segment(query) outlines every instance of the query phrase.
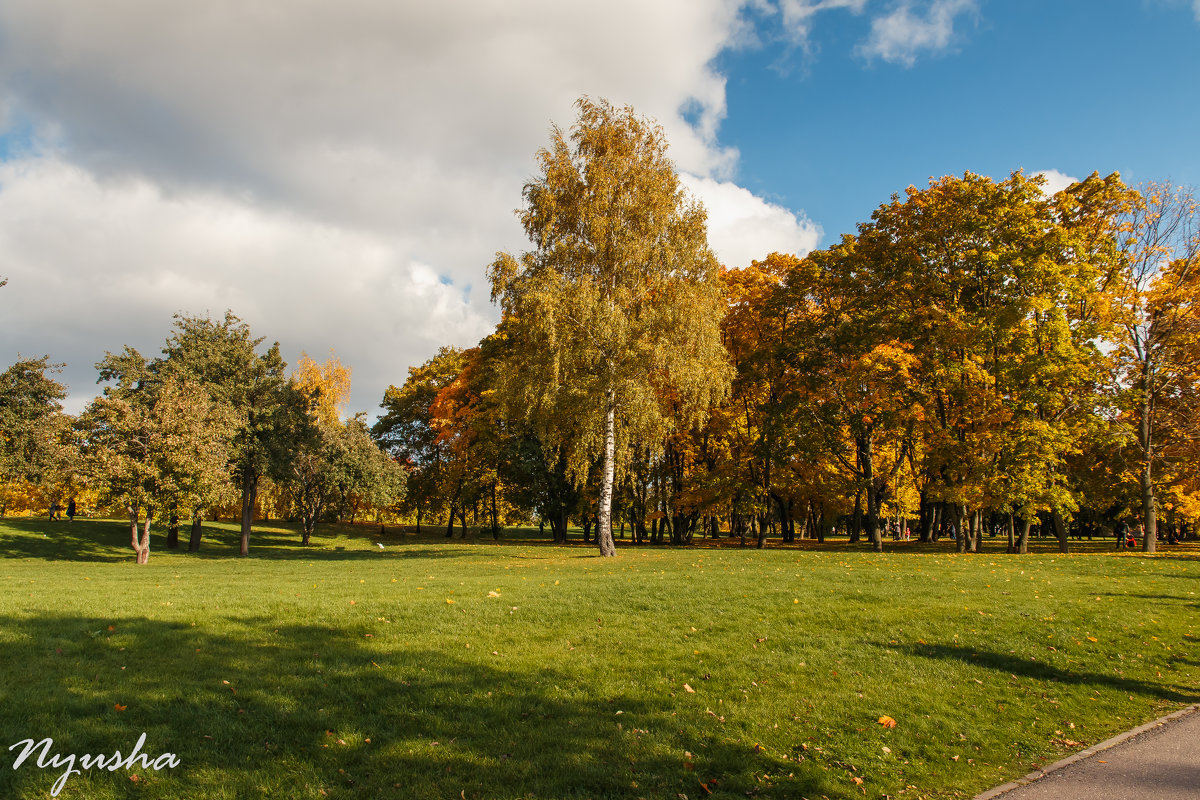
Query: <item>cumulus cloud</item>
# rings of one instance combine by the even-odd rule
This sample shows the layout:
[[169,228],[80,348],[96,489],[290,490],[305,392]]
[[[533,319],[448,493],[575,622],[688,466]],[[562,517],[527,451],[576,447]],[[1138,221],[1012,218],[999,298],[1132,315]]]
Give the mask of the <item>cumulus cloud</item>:
[[956,19],[963,15],[972,15],[978,13],[977,0],[930,0],[923,9],[914,11],[915,0],[903,0],[891,12],[873,19],[869,38],[857,48],[858,54],[867,58],[879,58],[885,61],[911,66],[919,54],[926,52],[935,53],[946,49],[952,44]]
[[822,234],[820,227],[806,218],[797,216],[787,209],[759,198],[746,189],[733,183],[683,174],[680,181],[688,191],[702,202],[709,214],[709,243],[719,261],[728,267],[741,268],[774,252],[790,253],[802,256],[816,248]]
[[218,194],[165,195],[161,188],[139,177],[102,181],[79,167],[51,158],[0,164],[0,219],[7,220],[0,234],[0,258],[11,281],[0,296],[6,345],[28,355],[47,353],[69,365],[64,376],[78,405],[94,392],[94,362],[127,344],[150,356],[156,355],[168,332],[174,312],[220,317],[228,307],[249,323],[254,333],[282,341],[289,362],[304,349],[320,361],[331,346],[355,369],[357,407],[375,406],[388,380],[444,342],[472,343],[486,333],[492,324],[430,266],[403,256],[404,249],[387,237],[267,211]]
[[1065,174],[1057,170],[1051,169],[1036,172],[1035,174],[1041,176],[1045,179],[1045,183],[1042,188],[1045,195],[1051,196],[1073,184],[1078,182],[1079,179]]
[[355,370],[352,408],[374,409],[385,387],[444,343],[472,345],[498,317],[489,302],[484,270],[496,252],[526,246],[513,212],[553,123],[568,127],[576,116],[571,102],[583,94],[629,104],[664,125],[678,167],[718,187],[709,203],[714,242],[740,260],[728,214],[760,229],[764,241],[801,242],[812,224],[730,185],[739,154],[718,141],[725,112],[725,78],[713,67],[716,56],[748,35],[740,0],[607,0],[580,4],[543,0],[433,4],[356,0],[335,4],[269,2],[166,5],[148,0],[82,4],[60,0],[11,0],[0,5],[0,258],[11,281],[0,295],[0,339],[13,349],[69,361],[73,393],[93,394],[91,363],[127,342],[153,354],[168,332],[171,314],[234,311],[293,356],[302,348],[319,358],[331,347]]

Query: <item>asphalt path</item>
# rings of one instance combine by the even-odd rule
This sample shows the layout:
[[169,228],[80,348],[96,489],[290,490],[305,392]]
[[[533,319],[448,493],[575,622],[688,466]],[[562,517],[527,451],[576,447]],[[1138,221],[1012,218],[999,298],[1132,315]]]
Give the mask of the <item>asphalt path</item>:
[[1193,706],[1101,743],[1055,764],[977,796],[978,800],[1200,800],[1200,706]]

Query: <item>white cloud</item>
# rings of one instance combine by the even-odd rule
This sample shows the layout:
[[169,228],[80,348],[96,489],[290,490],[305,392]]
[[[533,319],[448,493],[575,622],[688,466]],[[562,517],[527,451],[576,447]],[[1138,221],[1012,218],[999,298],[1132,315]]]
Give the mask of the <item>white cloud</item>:
[[720,262],[731,268],[741,268],[774,252],[790,253],[803,256],[815,248],[822,234],[820,227],[803,216],[799,218],[787,209],[763,200],[736,184],[685,174],[680,176],[684,187],[704,204],[709,214],[709,243]]
[[978,14],[977,0],[930,0],[922,12],[914,12],[914,0],[902,0],[890,13],[872,19],[870,37],[855,50],[858,54],[869,59],[877,57],[889,62],[912,66],[920,53],[927,52],[937,53],[946,49],[952,44],[955,22],[961,14]]
[[1035,175],[1041,176],[1045,179],[1045,183],[1042,188],[1045,195],[1051,196],[1073,184],[1078,182],[1079,179],[1065,174],[1057,170],[1051,169],[1036,172]]
[[305,350],[321,361],[331,346],[355,369],[354,408],[374,408],[391,378],[444,342],[470,346],[492,326],[463,296],[462,289],[443,282],[433,268],[405,256],[403,244],[378,235],[269,212],[214,193],[168,196],[144,179],[99,180],[81,168],[50,158],[0,164],[0,258],[11,281],[0,296],[7,358],[46,353],[69,364],[64,377],[78,396],[94,393],[94,362],[129,343],[149,357],[157,354],[169,330],[173,312],[219,316],[229,307],[249,323],[254,333],[282,341],[289,362]]
[[726,213],[790,242],[812,225],[723,181],[733,176],[738,153],[719,144],[716,132],[726,112],[724,77],[713,66],[717,54],[747,37],[740,0],[635,0],[396,3],[391,0],[174,4],[137,0],[92,4],[55,0],[10,0],[0,5],[0,118],[35,132],[35,149],[0,165],[0,264],[13,281],[0,294],[0,342],[69,362],[72,391],[92,394],[92,362],[127,343],[153,353],[166,337],[173,311],[220,314],[228,307],[294,356],[302,347],[318,358],[332,347],[355,370],[353,408],[375,408],[384,388],[443,343],[471,344],[495,321],[484,274],[496,251],[526,246],[513,212],[552,122],[567,128],[576,116],[571,104],[581,93],[629,104],[664,124],[679,169],[704,177],[736,201],[709,201],[715,243],[733,239]]
[[806,46],[811,34],[814,17],[819,12],[836,9],[847,9],[855,14],[861,13],[869,0],[779,0],[779,7],[785,31],[794,42]]

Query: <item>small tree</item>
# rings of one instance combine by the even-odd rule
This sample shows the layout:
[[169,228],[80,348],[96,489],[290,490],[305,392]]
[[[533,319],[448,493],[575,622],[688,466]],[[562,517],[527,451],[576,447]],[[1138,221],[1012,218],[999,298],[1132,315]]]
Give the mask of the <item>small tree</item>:
[[[82,449],[90,478],[105,503],[124,506],[130,517],[132,545],[139,565],[149,562],[151,522],[160,511],[177,506],[187,498],[212,492],[212,487],[226,482],[227,444],[231,426],[225,409],[212,405],[206,391],[195,383],[169,378],[153,385],[124,379],[90,404],[78,422],[84,436]],[[126,350],[126,363],[132,363],[137,351]],[[139,535],[139,521],[145,518]]]
[[46,374],[62,368],[45,357],[34,359],[21,359],[0,374],[0,510],[6,506],[4,500],[17,485],[26,484],[53,490],[69,467],[73,454],[73,448],[68,440],[71,421],[62,411],[61,400],[66,397],[66,388]]
[[719,336],[722,297],[717,263],[707,244],[705,210],[682,191],[661,128],[633,111],[582,98],[576,104],[580,115],[569,137],[555,126],[549,147],[538,152],[540,175],[524,187],[525,207],[518,213],[534,249],[517,257],[501,252],[491,266],[492,298],[502,303],[510,343],[508,375],[501,388],[510,408],[533,422],[539,438],[552,451],[563,451],[576,484],[585,482],[592,464],[601,460],[597,539],[601,555],[614,555],[611,518],[614,478],[627,461],[632,441],[658,448],[678,420],[663,409],[662,398],[670,395],[689,411],[682,424],[700,420],[709,406],[727,393],[731,371]]

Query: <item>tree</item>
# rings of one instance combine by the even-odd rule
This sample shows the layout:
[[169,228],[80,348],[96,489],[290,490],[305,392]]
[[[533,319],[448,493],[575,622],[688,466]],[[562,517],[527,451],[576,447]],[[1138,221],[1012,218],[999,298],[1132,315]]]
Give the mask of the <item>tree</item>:
[[[431,410],[439,392],[451,384],[460,374],[466,361],[463,351],[452,347],[442,347],[434,357],[418,367],[410,367],[408,378],[402,386],[389,386],[381,404],[384,411],[372,429],[372,435],[408,472],[406,503],[416,514],[418,533],[423,512],[438,513],[443,498],[447,463],[444,442],[439,441],[439,430],[435,425]],[[458,492],[453,490],[449,498],[451,525],[457,508]]]
[[308,402],[312,435],[299,442],[291,462],[291,474],[288,482],[302,526],[302,544],[309,545],[314,529],[334,499],[355,495],[376,506],[389,505],[397,501],[404,491],[404,474],[399,465],[386,456],[371,437],[360,415],[343,423],[339,415],[350,393],[350,372],[334,355],[321,366],[303,353],[291,380]]
[[1108,290],[1121,266],[1113,236],[1116,214],[1128,193],[1116,174],[1102,179],[1096,174],[1049,199],[1042,190],[1042,181],[1017,172],[1002,182],[971,174],[935,180],[926,191],[910,187],[904,203],[897,197],[877,210],[859,232],[848,286],[871,310],[879,332],[913,345],[923,402],[923,468],[935,498],[950,504],[960,535],[960,549],[975,539],[981,510],[1050,514],[1064,552],[1068,543],[1063,518],[1075,509],[1062,469],[1080,434],[1080,419],[1096,411],[1096,375],[1103,374],[1104,360],[1097,343],[1107,330]]
[[[62,411],[61,401],[66,397],[66,388],[46,374],[60,369],[61,365],[51,364],[47,356],[35,359],[20,359],[0,375],[0,495],[7,496],[17,484],[25,482],[44,487],[60,477],[71,460],[72,448],[67,438],[71,420]],[[0,509],[6,505],[0,497]]]
[[1121,294],[1121,337],[1118,342],[1118,380],[1124,389],[1126,414],[1139,450],[1138,473],[1144,531],[1143,550],[1150,553],[1156,550],[1158,499],[1156,495],[1159,473],[1169,456],[1170,444],[1163,440],[1165,415],[1172,406],[1179,407],[1169,399],[1180,392],[1199,354],[1188,345],[1198,311],[1192,303],[1200,277],[1200,208],[1191,190],[1164,182],[1145,185],[1123,220],[1126,264],[1118,289]]
[[500,252],[489,270],[493,300],[499,300],[510,326],[509,370],[502,390],[510,408],[531,421],[544,446],[564,453],[575,483],[584,484],[593,462],[601,461],[597,541],[602,555],[614,555],[611,520],[614,479],[627,463],[632,442],[646,442],[656,449],[677,423],[661,404],[665,394],[676,396],[688,412],[681,423],[699,422],[708,407],[726,394],[731,374],[720,340],[721,292],[717,264],[706,242],[706,211],[682,191],[661,128],[626,109],[582,98],[576,104],[580,115],[569,137],[553,127],[550,147],[538,152],[540,176],[525,185],[520,220],[535,249],[518,257]]
[[249,326],[228,310],[222,321],[176,314],[175,329],[163,349],[164,357],[156,360],[148,367],[152,374],[174,375],[202,386],[214,403],[228,407],[236,420],[229,448],[229,468],[238,485],[241,498],[241,555],[247,556],[257,495],[261,479],[265,477],[286,481],[295,449],[312,433],[307,412],[307,400],[296,387],[285,379],[285,364],[280,355],[277,342],[260,355],[257,351],[264,338],[252,338]]
[[[129,348],[120,356],[111,356],[98,365],[102,372],[118,382],[90,404],[78,422],[84,435],[83,453],[91,480],[106,503],[124,505],[130,517],[132,544],[139,565],[149,562],[151,522],[159,512],[216,492],[215,487],[227,484],[227,448],[232,425],[227,408],[213,404],[204,388],[195,383],[168,376],[160,381],[145,381],[145,362],[137,369],[139,355]],[[144,513],[144,522],[139,536],[139,522]]]

